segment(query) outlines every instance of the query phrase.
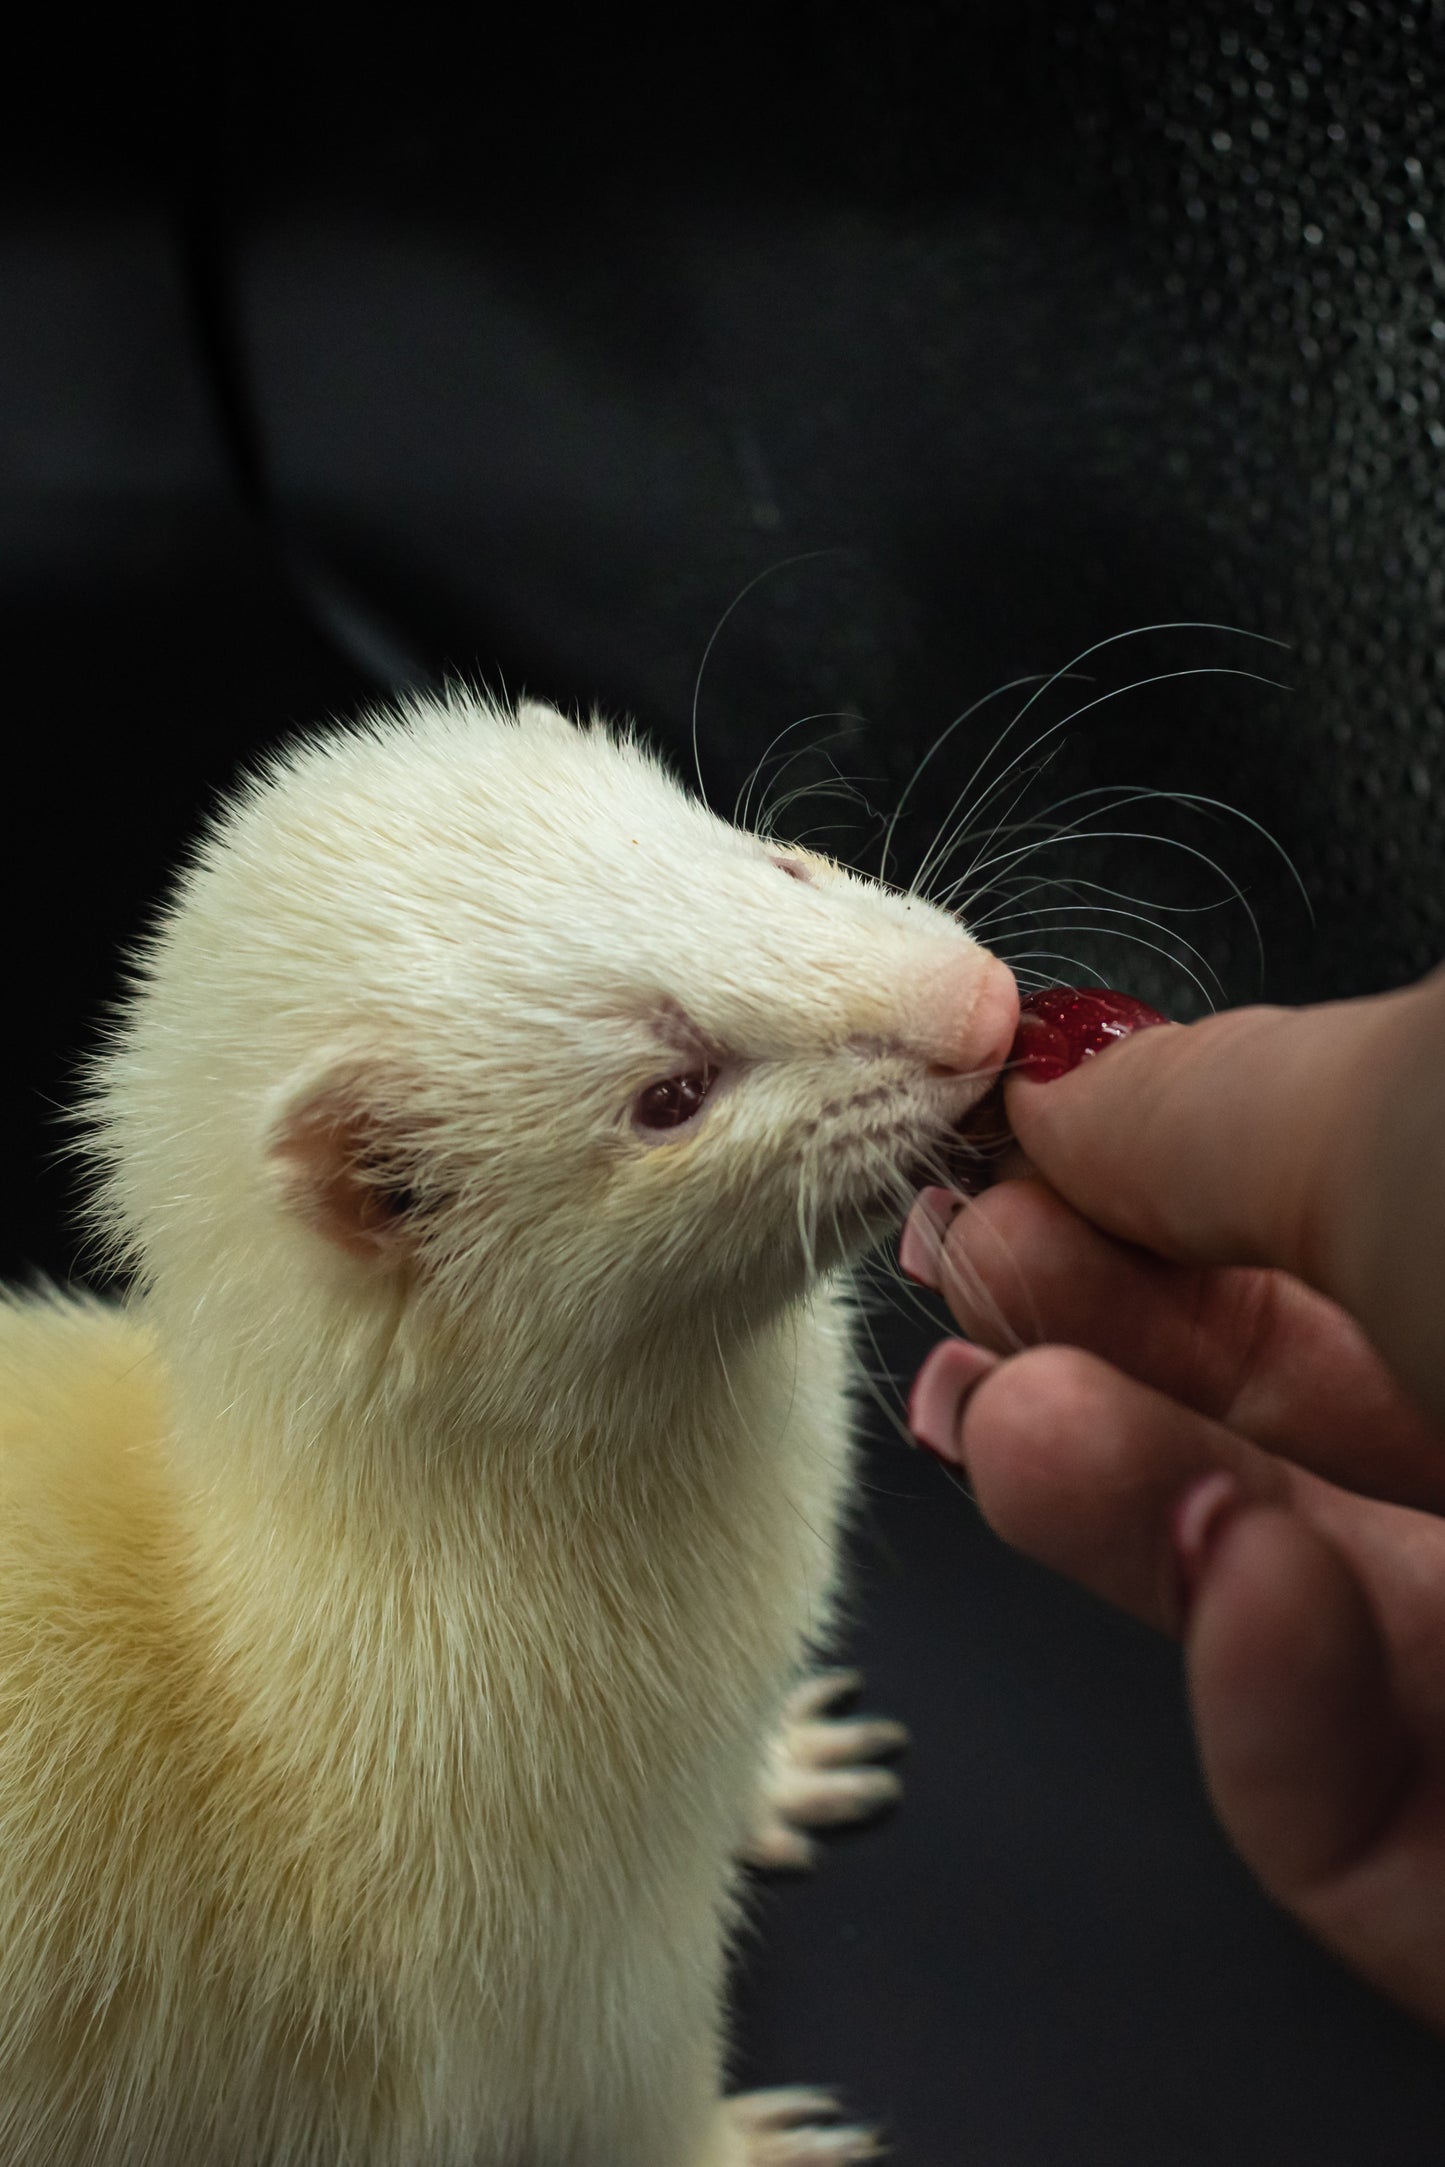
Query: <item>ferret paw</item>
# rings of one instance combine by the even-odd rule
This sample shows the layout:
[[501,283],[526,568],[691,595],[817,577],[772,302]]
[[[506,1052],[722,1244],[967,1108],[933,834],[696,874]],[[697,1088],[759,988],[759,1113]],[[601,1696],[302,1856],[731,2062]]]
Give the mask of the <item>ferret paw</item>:
[[756,1820],[741,1854],[747,1864],[766,1869],[803,1870],[814,1864],[816,1849],[805,1830],[866,1820],[898,1800],[902,1786],[893,1770],[875,1764],[908,1744],[906,1729],[898,1722],[866,1717],[840,1717],[829,1713],[835,1703],[857,1690],[861,1682],[857,1672],[830,1672],[807,1679],[787,1698],[782,1721],[771,1742],[763,1773]]
[[883,2159],[885,2150],[877,2132],[828,2119],[836,2114],[835,2102],[827,2092],[802,2087],[773,2089],[740,2096],[724,2102],[722,2111],[729,2142],[726,2157],[738,2167],[850,2167],[850,2163]]

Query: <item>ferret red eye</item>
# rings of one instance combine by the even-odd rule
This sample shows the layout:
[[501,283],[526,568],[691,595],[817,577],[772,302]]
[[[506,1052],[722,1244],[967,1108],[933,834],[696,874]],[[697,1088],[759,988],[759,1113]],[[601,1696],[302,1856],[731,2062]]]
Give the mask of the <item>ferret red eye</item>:
[[811,884],[811,876],[808,869],[801,861],[783,856],[773,856],[770,862],[788,876],[805,884]]
[[634,1106],[634,1119],[639,1127],[651,1130],[665,1130],[683,1125],[700,1111],[716,1079],[717,1069],[705,1068],[686,1074],[667,1078],[650,1085],[639,1094]]

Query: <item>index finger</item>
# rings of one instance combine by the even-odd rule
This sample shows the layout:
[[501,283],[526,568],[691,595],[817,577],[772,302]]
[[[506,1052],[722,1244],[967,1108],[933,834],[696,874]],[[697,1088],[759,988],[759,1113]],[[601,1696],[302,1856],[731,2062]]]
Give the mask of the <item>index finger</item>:
[[915,1207],[902,1253],[913,1276],[937,1288],[970,1338],[1001,1356],[1051,1342],[1087,1351],[1134,1380],[1339,1487],[1437,1513],[1445,1513],[1445,1436],[1405,1394],[1353,1319],[1290,1274],[1241,1267],[1215,1268],[1172,1264],[1107,1236],[1037,1180],[1004,1180],[952,1216],[941,1234],[924,1206]]
[[1445,1368],[1440,1315],[1445,1302],[1445,974],[1402,992],[1299,1010],[1239,1009],[1187,1027],[1146,1030],[1054,1082],[1007,1084],[1009,1122],[1029,1159],[1074,1208],[1110,1233],[1181,1263],[1266,1265],[1290,1272],[1350,1309],[1407,1387],[1437,1414],[1445,1414]]

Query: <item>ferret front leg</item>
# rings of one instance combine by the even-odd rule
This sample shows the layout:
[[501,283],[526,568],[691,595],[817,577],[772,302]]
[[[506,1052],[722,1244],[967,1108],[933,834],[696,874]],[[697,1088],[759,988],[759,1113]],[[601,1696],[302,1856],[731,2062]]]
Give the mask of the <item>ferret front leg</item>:
[[883,2148],[877,2133],[861,2126],[843,2125],[832,2119],[835,2104],[827,2092],[802,2087],[771,2090],[739,2096],[722,2103],[709,2145],[696,2167],[846,2167],[883,2157]]
[[857,1823],[875,1816],[901,1796],[901,1781],[892,1769],[878,1764],[907,1745],[905,1726],[892,1720],[837,1715],[835,1704],[856,1692],[861,1682],[857,1672],[837,1671],[807,1677],[787,1698],[781,1720],[767,1747],[752,1828],[741,1854],[746,1863],[769,1870],[805,1870],[815,1862],[816,1848],[806,1830]]

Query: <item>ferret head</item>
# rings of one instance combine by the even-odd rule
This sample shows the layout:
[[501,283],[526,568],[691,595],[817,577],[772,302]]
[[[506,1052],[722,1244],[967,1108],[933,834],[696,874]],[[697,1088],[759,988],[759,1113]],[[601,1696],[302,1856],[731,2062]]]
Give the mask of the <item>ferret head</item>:
[[1013,978],[948,915],[805,852],[735,829],[689,798],[639,743],[530,705],[513,715],[456,695],[288,751],[218,820],[150,943],[95,1094],[108,1224],[138,1261],[167,1331],[194,1348],[230,1346],[241,1365],[289,1339],[326,1352],[327,1374],[423,1372],[432,1359],[472,1373],[475,1396],[522,1390],[531,1402],[663,1344],[705,1350],[777,1311],[899,1217],[912,1187],[1006,1057],[1018,1011]]

